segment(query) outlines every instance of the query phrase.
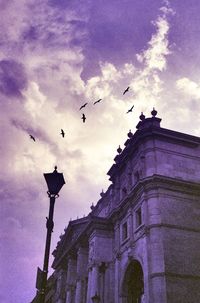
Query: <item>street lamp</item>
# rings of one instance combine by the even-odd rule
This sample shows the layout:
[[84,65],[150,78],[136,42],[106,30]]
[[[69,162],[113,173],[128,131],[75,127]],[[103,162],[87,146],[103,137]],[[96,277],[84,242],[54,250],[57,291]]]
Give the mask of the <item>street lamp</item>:
[[58,197],[58,194],[62,187],[65,183],[65,181],[62,173],[58,173],[57,170],[57,166],[55,166],[55,168],[54,172],[50,173],[45,173],[44,176],[45,179],[47,184],[48,190],[48,194],[51,198],[51,196]]
[[40,303],[44,303],[45,301],[45,292],[47,281],[49,258],[51,239],[51,234],[53,230],[54,225],[53,218],[55,199],[60,196],[58,194],[62,187],[65,183],[65,181],[62,173],[58,173],[57,171],[57,167],[55,165],[55,170],[51,173],[46,173],[45,172],[44,177],[46,181],[48,189],[47,193],[50,199],[49,214],[48,218],[46,217],[47,220],[46,225],[47,230],[46,241],[44,258],[43,269],[38,268],[37,275],[36,287],[38,290],[38,300]]

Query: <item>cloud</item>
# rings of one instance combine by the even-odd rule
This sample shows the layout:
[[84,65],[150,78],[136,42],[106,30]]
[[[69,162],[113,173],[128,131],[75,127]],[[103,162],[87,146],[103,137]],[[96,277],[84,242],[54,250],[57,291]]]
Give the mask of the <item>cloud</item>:
[[[125,112],[127,107],[134,103],[139,106],[143,110],[154,107],[162,95],[163,86],[162,73],[167,67],[167,56],[171,54],[168,35],[169,34],[170,26],[168,19],[174,12],[170,7],[169,3],[165,1],[165,5],[162,6],[156,19],[152,24],[154,25],[154,33],[147,44],[147,48],[140,51],[141,52],[135,55],[140,65],[135,65],[131,62],[121,65],[120,68],[109,62],[104,62],[100,63],[100,72],[98,76],[90,77],[85,83],[85,94],[87,98],[97,98],[102,97],[109,100],[109,104],[106,105],[106,110],[103,117],[108,119],[108,121],[112,121],[114,126],[118,118],[119,109],[120,110]],[[131,88],[130,93],[127,94],[125,98],[122,98],[122,90],[129,85]],[[122,101],[125,99],[126,102]]]
[[171,53],[169,44],[168,35],[170,27],[168,20],[168,15],[175,13],[169,6],[169,2],[165,0],[165,5],[160,10],[161,14],[158,16],[156,21],[152,22],[156,30],[148,43],[148,48],[140,53],[136,55],[138,62],[143,65],[143,69],[138,70],[136,77],[133,78],[131,85],[138,101],[141,102],[148,100],[148,104],[152,106],[155,105],[161,96],[163,86],[163,82],[159,74],[166,69],[167,65],[167,56]]
[[[194,81],[189,78],[185,77],[178,79],[175,84],[176,89],[176,93],[179,106],[179,117],[175,119],[181,120],[180,123],[181,125],[181,121],[184,121],[184,125],[181,127],[185,127],[185,132],[187,133],[190,128],[191,122],[191,118],[192,116],[194,121],[199,121],[200,117],[200,106],[199,102],[200,98],[200,83]],[[195,128],[194,126],[192,130],[193,135],[199,136],[199,134],[200,128],[198,124]]]
[[26,88],[27,86],[27,77],[24,66],[20,63],[14,60],[9,60],[5,59],[0,61],[0,92],[5,95],[9,97],[22,97],[22,90]]
[[36,126],[24,119],[25,120],[16,119],[12,119],[11,122],[12,125],[17,128],[26,132],[28,136],[29,135],[32,134],[36,139],[48,144],[49,146],[51,145],[55,148],[54,152],[56,153],[57,151],[56,146],[48,135],[45,131],[45,129],[38,126]]
[[170,1],[166,0],[161,1],[163,2],[163,5],[160,9],[161,13],[162,11],[164,15],[167,16],[168,14],[173,15],[175,15],[175,10],[171,8]]
[[198,100],[200,99],[200,84],[197,83],[193,81],[188,78],[184,77],[185,78],[178,79],[176,82],[176,86],[181,93],[186,96],[188,96],[193,99]]
[[149,48],[143,52],[144,53],[138,55],[137,58],[140,63],[144,63],[146,67],[150,70],[156,69],[157,70],[162,71],[166,66],[166,55],[170,54],[168,47],[168,41],[167,36],[169,29],[169,25],[167,21],[164,17],[159,17],[155,23],[153,23],[156,28],[156,34],[154,34],[148,44]]
[[[74,39],[74,33],[77,39],[81,39],[83,31],[83,27],[77,31],[77,25],[72,22],[77,21],[84,21],[80,13],[79,16],[72,8],[64,9],[60,9],[55,7],[51,7],[48,0],[40,1],[34,1],[32,0],[28,2],[23,0],[21,1],[12,1],[8,2],[7,6],[4,10],[0,23],[2,27],[3,31],[1,31],[1,41],[5,42],[7,39],[7,43],[3,43],[2,46],[6,47],[7,51],[11,52],[10,46],[15,45],[14,51],[16,52],[20,51],[35,50],[42,47],[54,49],[65,48],[72,39]],[[21,12],[16,15],[16,11]]]

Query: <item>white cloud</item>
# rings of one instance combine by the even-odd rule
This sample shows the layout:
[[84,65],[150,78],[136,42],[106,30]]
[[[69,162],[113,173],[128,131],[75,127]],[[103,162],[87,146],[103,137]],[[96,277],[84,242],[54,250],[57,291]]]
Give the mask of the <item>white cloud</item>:
[[173,13],[173,10],[169,7],[169,3],[165,1],[165,6],[163,6],[161,10],[161,15],[158,16],[157,20],[153,22],[155,27],[156,31],[152,36],[148,44],[148,48],[135,56],[142,66],[136,72],[131,82],[131,87],[135,95],[135,99],[140,103],[144,104],[148,104],[143,107],[143,110],[155,106],[160,99],[163,86],[163,82],[160,75],[167,67],[167,56],[171,53],[170,50],[168,38],[168,35],[170,27],[168,20],[168,15]]
[[30,82],[27,90],[23,92],[23,94],[26,99],[25,108],[29,115],[33,117],[31,118],[37,118],[40,114],[45,101],[46,101],[46,96],[45,96],[40,92],[38,84],[34,82]]
[[184,77],[185,78],[178,79],[176,82],[176,86],[180,91],[181,92],[186,96],[188,96],[192,98],[197,100],[200,99],[200,84],[197,83],[193,81],[188,78]]
[[169,14],[174,15],[175,13],[175,11],[171,8],[170,3],[168,0],[163,0],[163,5],[160,9],[160,11],[164,13],[165,15]]
[[109,63],[105,62],[107,63],[101,63],[101,69],[102,75],[104,80],[109,82],[109,81],[113,82],[117,82],[121,77],[121,74],[113,64]]
[[168,46],[168,41],[167,36],[169,29],[169,25],[165,17],[161,17],[159,16],[157,20],[154,24],[156,28],[156,32],[152,37],[148,44],[149,44],[149,48],[136,56],[139,62],[144,63],[147,69],[149,70],[153,70],[153,69],[161,71],[166,68],[166,55],[170,54],[170,52]]
[[[83,159],[88,164],[83,169],[83,174],[89,175],[96,163],[104,163],[104,173],[108,169],[112,153],[118,145],[119,140],[124,140],[124,129],[130,129],[132,125],[136,124],[140,112],[145,107],[152,108],[162,89],[162,83],[159,73],[166,68],[166,57],[169,53],[169,48],[167,36],[169,29],[166,13],[158,17],[155,23],[156,30],[148,44],[148,48],[137,55],[141,63],[141,67],[135,67],[132,63],[127,63],[119,69],[109,62],[100,62],[101,74],[91,78],[85,83],[81,78],[82,68],[84,57],[80,47],[69,48],[67,44],[64,49],[62,42],[66,32],[70,35],[69,20],[78,18],[73,12],[64,13],[65,25],[56,25],[56,13],[50,9],[46,12],[45,1],[37,10],[39,16],[34,16],[31,23],[39,25],[39,32],[49,25],[49,29],[62,40],[59,49],[46,47],[40,42],[45,40],[43,34],[39,43],[34,46],[30,43],[23,48],[24,62],[28,73],[29,83],[27,90],[23,92],[25,99],[24,103],[15,105],[15,113],[10,112],[10,106],[6,109],[8,116],[18,122],[23,132],[18,129],[14,130],[16,136],[14,141],[8,140],[4,150],[12,150],[13,155],[9,160],[16,172],[21,173],[29,168],[33,171],[35,166],[35,171],[40,167],[48,168],[48,162],[51,167],[56,162],[70,174],[74,180]],[[16,41],[30,22],[26,18],[21,28],[19,19],[14,20],[19,30],[15,37],[9,33],[11,41]],[[87,119],[85,126],[81,120],[81,113],[77,110],[84,101],[89,103],[85,110]],[[36,143],[31,142],[28,136],[27,130],[32,130],[36,136]],[[126,115],[126,110],[135,103],[134,116]],[[124,97],[122,93],[129,84],[132,91]],[[60,135],[61,127],[65,130],[66,136],[63,140]],[[103,101],[94,107],[92,103],[101,97]],[[23,14],[28,16],[27,10],[31,8],[23,4],[24,9]],[[101,174],[101,180],[105,183],[105,174]],[[99,152],[107,144],[105,153]],[[19,143],[20,147],[16,146],[16,141]],[[94,180],[91,175],[91,185]],[[11,6],[12,10],[17,7]],[[118,135],[115,134],[118,129]],[[74,157],[73,161],[69,161]]]

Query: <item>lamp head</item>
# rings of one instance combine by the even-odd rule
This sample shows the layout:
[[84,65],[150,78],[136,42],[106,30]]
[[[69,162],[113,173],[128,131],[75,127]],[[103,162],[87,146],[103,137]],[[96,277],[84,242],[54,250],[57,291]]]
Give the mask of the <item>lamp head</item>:
[[57,196],[62,187],[65,183],[65,181],[62,173],[58,173],[57,170],[57,166],[55,166],[55,170],[51,173],[44,173],[44,177],[46,181],[48,189],[48,194]]

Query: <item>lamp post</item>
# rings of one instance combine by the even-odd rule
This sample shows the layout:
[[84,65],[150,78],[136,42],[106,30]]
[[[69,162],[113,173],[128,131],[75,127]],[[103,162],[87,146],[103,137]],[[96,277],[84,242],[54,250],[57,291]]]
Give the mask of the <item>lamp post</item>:
[[54,172],[50,173],[46,173],[45,172],[44,177],[46,181],[48,189],[47,193],[50,199],[49,214],[46,224],[47,231],[45,249],[43,268],[43,270],[39,269],[38,267],[37,276],[36,287],[38,291],[37,295],[39,303],[44,303],[45,301],[45,292],[47,281],[49,258],[51,239],[51,234],[53,230],[54,224],[53,219],[54,209],[55,199],[60,196],[58,194],[62,187],[65,183],[65,181],[62,173],[58,173],[57,171],[57,167],[55,165],[55,169]]

